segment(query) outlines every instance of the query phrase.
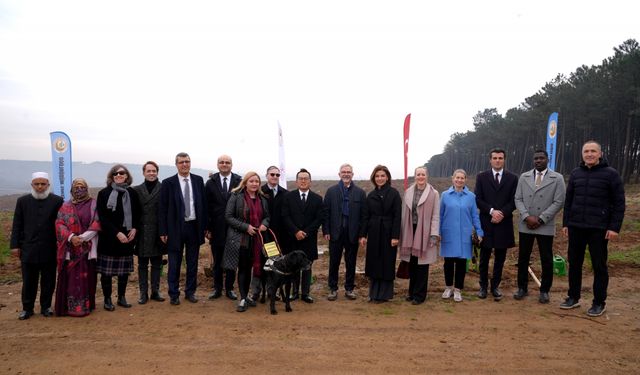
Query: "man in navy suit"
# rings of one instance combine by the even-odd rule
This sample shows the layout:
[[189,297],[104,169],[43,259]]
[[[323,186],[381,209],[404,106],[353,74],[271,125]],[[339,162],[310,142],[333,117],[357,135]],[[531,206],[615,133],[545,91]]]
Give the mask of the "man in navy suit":
[[507,248],[515,247],[515,241],[513,228],[512,213],[516,208],[514,199],[518,182],[518,177],[504,169],[506,154],[504,150],[497,148],[490,151],[490,159],[491,169],[477,174],[475,192],[477,205],[480,211],[481,225],[485,235],[482,241],[479,266],[480,280],[480,289],[477,296],[482,299],[487,298],[488,276],[488,266],[492,248],[495,252],[493,274],[491,282],[491,293],[495,301],[500,301],[503,296],[499,288],[501,280],[503,267],[506,257]]
[[178,170],[177,174],[162,181],[161,194],[159,204],[159,234],[162,241],[167,244],[168,256],[168,281],[170,301],[171,305],[179,305],[179,280],[184,247],[187,268],[185,294],[185,298],[192,303],[198,302],[196,295],[198,258],[200,245],[204,243],[207,221],[207,204],[202,177],[190,173],[191,163],[189,155],[185,153],[177,153],[175,160],[175,164]]
[[238,175],[232,172],[232,160],[230,156],[226,155],[221,155],[217,161],[218,172],[210,176],[206,184],[205,188],[208,206],[208,229],[210,233],[209,241],[214,259],[213,275],[214,277],[212,293],[208,297],[210,300],[218,298],[222,295],[223,283],[223,275],[224,277],[224,287],[226,296],[232,300],[236,300],[237,296],[233,289],[236,272],[231,270],[224,270],[222,266],[227,230],[227,224],[225,218],[225,211],[231,190],[238,186],[242,178]]
[[[310,190],[311,182],[311,174],[305,169],[301,169],[296,176],[296,182],[298,189],[288,192],[284,197],[282,209],[282,217],[285,229],[290,241],[289,248],[284,251],[303,250],[310,261],[318,259],[317,242],[318,229],[324,220],[324,208],[321,196]],[[302,301],[313,304],[313,299],[310,295],[311,269],[300,272],[302,275],[294,275],[292,297],[293,301],[299,297],[298,291],[301,283]]]

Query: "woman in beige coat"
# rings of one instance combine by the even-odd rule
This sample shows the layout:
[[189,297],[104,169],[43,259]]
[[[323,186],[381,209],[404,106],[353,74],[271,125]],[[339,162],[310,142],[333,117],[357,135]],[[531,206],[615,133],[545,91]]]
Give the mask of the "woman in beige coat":
[[428,182],[428,173],[426,167],[421,166],[415,169],[415,182],[405,191],[403,200],[401,222],[400,255],[401,260],[409,262],[409,290],[406,299],[416,305],[423,303],[427,296],[429,265],[437,260],[437,244],[439,237],[439,212],[440,201],[439,194]]

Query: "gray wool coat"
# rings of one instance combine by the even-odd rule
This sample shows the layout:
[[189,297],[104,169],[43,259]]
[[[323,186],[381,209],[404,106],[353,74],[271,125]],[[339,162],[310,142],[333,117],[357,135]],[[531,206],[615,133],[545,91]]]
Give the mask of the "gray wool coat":
[[[564,204],[565,198],[565,183],[562,175],[549,169],[539,188],[535,189],[535,169],[529,171],[522,173],[519,179],[514,200],[516,207],[520,214],[520,219],[518,223],[518,232],[551,236],[555,236],[555,217]],[[524,218],[532,215],[537,216],[544,221],[544,225],[542,225],[536,229],[528,229]]]
[[145,257],[150,257],[159,256],[167,253],[166,247],[159,238],[158,229],[158,205],[160,196],[161,184],[159,181],[150,194],[144,183],[134,187],[134,190],[138,193],[141,209],[141,220],[140,231],[136,236],[138,240],[135,251],[138,256]]

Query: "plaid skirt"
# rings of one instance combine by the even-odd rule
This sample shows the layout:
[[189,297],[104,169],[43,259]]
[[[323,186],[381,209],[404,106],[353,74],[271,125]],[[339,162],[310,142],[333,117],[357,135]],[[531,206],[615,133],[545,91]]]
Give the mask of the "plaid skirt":
[[101,274],[105,276],[112,276],[127,275],[133,272],[133,256],[110,256],[106,255],[98,254],[96,269],[96,272]]

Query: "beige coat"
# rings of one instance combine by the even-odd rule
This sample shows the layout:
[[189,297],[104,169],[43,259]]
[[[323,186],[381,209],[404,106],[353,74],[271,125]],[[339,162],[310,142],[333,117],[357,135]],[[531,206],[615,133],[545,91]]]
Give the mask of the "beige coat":
[[429,240],[430,236],[439,236],[440,204],[440,200],[439,193],[428,183],[417,204],[418,220],[416,231],[413,234],[412,213],[412,207],[415,185],[414,183],[405,192],[402,206],[400,247],[400,260],[409,261],[411,255],[418,256],[418,264],[430,264],[436,261],[437,257],[437,246],[433,246],[429,247]]

